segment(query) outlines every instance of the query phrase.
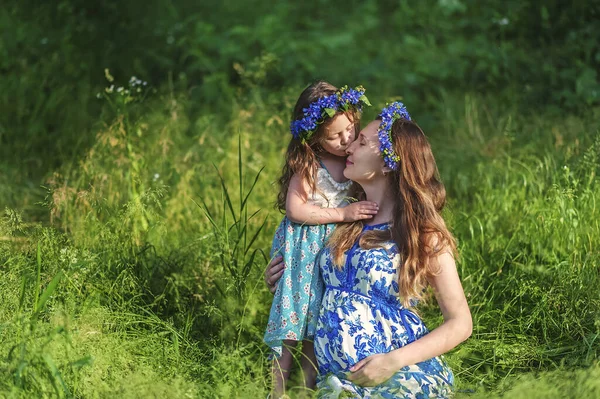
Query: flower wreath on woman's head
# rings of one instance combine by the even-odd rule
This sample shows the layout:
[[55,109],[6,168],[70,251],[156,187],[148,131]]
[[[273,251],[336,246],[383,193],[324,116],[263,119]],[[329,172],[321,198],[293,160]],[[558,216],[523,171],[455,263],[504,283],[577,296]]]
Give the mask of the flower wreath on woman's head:
[[368,99],[365,95],[365,89],[361,86],[351,89],[344,85],[343,87],[331,95],[322,97],[315,101],[310,103],[308,107],[303,109],[304,118],[292,121],[290,128],[292,134],[294,138],[299,139],[304,143],[308,141],[316,131],[319,125],[323,123],[326,119],[335,116],[336,112],[352,110],[362,112],[362,107],[371,105]]
[[396,120],[401,119],[412,120],[406,108],[402,102],[394,102],[385,106],[379,115],[381,122],[378,129],[378,136],[380,144],[380,151],[384,159],[385,166],[393,170],[397,170],[399,167],[400,158],[393,150],[391,133],[392,125]]

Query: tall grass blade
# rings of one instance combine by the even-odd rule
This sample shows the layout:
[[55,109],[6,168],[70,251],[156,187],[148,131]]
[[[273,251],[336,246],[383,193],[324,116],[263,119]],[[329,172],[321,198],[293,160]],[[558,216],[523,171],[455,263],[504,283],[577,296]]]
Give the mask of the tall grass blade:
[[208,219],[209,221],[218,232],[219,228],[219,227],[215,221],[208,207],[203,199],[201,199],[202,203],[202,205],[198,204],[193,198],[190,198],[193,203],[200,208]]
[[61,279],[63,274],[60,270],[54,277],[48,285],[42,294],[38,303],[35,309],[36,314],[37,313],[42,310],[46,302],[55,290]]
[[232,256],[235,257],[237,256],[237,251],[239,247],[241,241],[247,229],[248,225],[246,223],[239,232],[238,235],[237,239],[235,241],[234,246],[232,252]]
[[241,206],[242,210],[244,208],[247,202],[247,201],[254,189],[263,170],[264,170],[264,165],[257,173],[253,182],[250,188],[245,197],[243,197],[243,200]]
[[33,306],[35,310],[37,307],[39,296],[40,287],[41,279],[41,247],[39,242],[37,243],[36,262],[36,267],[37,265],[36,274],[36,279]]
[[248,276],[251,268],[254,263],[254,260],[256,256],[259,251],[263,256],[264,260],[267,261],[267,257],[262,249],[255,249],[252,253],[249,260],[247,261],[242,270],[242,274],[244,283],[245,283]]
[[244,255],[246,255],[252,246],[254,242],[259,236],[260,233],[266,224],[267,218],[266,216],[263,222],[259,227],[252,237],[249,243],[246,247],[244,253]]
[[224,289],[221,286],[218,282],[214,281],[213,283],[218,292],[220,293],[223,298],[225,298],[226,297]]
[[[67,385],[65,383],[60,372],[57,367],[49,353],[44,353],[42,356],[45,362],[52,377],[51,382],[53,386],[58,397],[67,396],[65,397],[70,397],[71,395]],[[60,385],[62,392],[59,388],[57,381]]]
[[21,282],[19,300],[19,305],[18,310],[20,314],[23,309],[25,304],[25,298],[27,281],[27,277],[25,272],[21,278]]
[[220,181],[224,196],[225,196],[226,203],[231,213],[235,223],[236,221],[237,223],[237,219],[232,203],[225,181],[217,167],[213,162],[213,167],[214,167],[216,171]]
[[[243,195],[243,178],[242,171],[243,173],[242,162],[242,149],[241,134],[238,134],[238,165],[239,183],[240,199],[242,199]],[[240,206],[240,218],[242,212],[244,208],[244,202],[242,202]]]

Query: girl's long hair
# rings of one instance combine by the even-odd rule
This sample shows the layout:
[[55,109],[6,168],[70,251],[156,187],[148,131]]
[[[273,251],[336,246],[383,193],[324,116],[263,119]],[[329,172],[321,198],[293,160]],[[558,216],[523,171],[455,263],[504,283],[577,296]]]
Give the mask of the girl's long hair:
[[392,197],[397,199],[393,210],[393,221],[390,230],[370,230],[361,235],[363,228],[363,222],[356,222],[338,225],[328,243],[336,266],[342,267],[343,255],[359,239],[360,246],[365,249],[380,247],[386,241],[392,240],[397,244],[401,257],[401,265],[399,269],[399,278],[400,297],[404,306],[409,307],[423,297],[423,291],[427,284],[427,278],[440,272],[432,264],[431,259],[443,251],[448,251],[456,255],[456,242],[440,214],[446,202],[446,192],[440,177],[430,145],[424,133],[416,123],[401,118],[393,123],[392,130],[393,149],[400,157],[399,169],[388,174]]
[[[326,130],[333,118],[327,118],[318,128],[317,130],[306,143],[302,143],[301,139],[292,137],[289,143],[286,153],[286,158],[280,178],[278,179],[279,191],[277,198],[276,207],[282,211],[286,211],[286,201],[290,180],[294,174],[299,174],[303,181],[307,182],[309,187],[313,192],[317,192],[315,178],[318,166],[318,154],[323,151],[321,143],[326,136]],[[292,115],[292,121],[300,119],[304,117],[304,113],[303,109],[308,107],[312,103],[322,97],[334,94],[339,89],[326,81],[317,81],[306,88],[299,97],[295,105]],[[355,133],[359,130],[359,117],[357,113],[353,111],[344,112],[350,120],[355,124]]]

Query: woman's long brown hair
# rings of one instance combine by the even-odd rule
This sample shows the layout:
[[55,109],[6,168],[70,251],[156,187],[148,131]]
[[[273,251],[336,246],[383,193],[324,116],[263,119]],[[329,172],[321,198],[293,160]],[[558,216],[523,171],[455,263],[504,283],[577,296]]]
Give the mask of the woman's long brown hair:
[[[318,154],[323,151],[320,143],[325,139],[327,127],[333,118],[327,118],[327,120],[319,126],[317,130],[307,142],[303,143],[300,138],[293,138],[291,139],[286,152],[286,160],[282,170],[281,176],[278,180],[279,186],[279,191],[276,204],[277,208],[282,211],[286,211],[286,201],[290,180],[294,174],[299,174],[303,181],[307,182],[310,188],[313,192],[317,192],[315,178],[318,166]],[[306,88],[299,97],[295,105],[292,116],[292,121],[300,119],[304,117],[304,113],[303,109],[308,107],[312,103],[322,97],[334,94],[339,89],[326,81],[317,81]],[[359,130],[359,117],[356,112],[350,111],[345,112],[348,117],[355,125],[355,132]]]
[[397,244],[401,257],[401,265],[399,269],[399,279],[400,297],[404,306],[409,307],[413,301],[421,299],[429,277],[438,273],[430,260],[444,250],[456,254],[456,242],[446,225],[441,215],[446,199],[446,192],[440,177],[430,145],[425,135],[416,123],[400,118],[393,123],[392,130],[393,149],[400,157],[400,167],[388,175],[389,183],[392,189],[391,195],[396,201],[393,212],[393,221],[390,230],[370,230],[361,235],[363,228],[363,222],[339,224],[328,243],[336,266],[342,267],[343,255],[358,239],[361,247],[367,249],[378,247],[391,239]]

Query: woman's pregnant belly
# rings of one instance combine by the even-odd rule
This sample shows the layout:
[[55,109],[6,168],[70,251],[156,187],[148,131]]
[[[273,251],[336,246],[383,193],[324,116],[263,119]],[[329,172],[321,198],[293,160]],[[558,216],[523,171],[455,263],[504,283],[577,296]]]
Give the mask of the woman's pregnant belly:
[[323,298],[314,342],[319,371],[323,375],[330,372],[338,373],[346,371],[357,362],[370,355],[380,353],[386,353],[405,345],[427,333],[426,329],[420,318],[410,311],[404,308],[393,298],[379,298],[369,297],[357,292],[340,287],[326,286]]

